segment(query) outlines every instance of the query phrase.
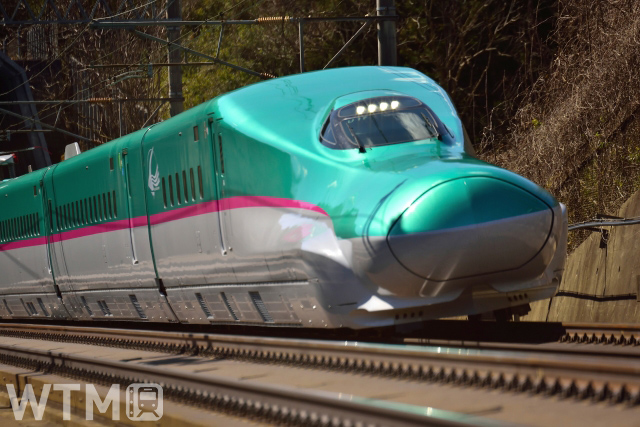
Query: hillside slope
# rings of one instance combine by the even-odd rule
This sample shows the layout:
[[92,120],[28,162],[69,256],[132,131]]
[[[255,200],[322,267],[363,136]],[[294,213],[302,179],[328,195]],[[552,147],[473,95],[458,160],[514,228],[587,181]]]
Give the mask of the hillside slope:
[[[543,73],[532,87],[513,120],[509,131],[499,137],[504,148],[500,152],[484,151],[484,158],[515,171],[544,186],[568,206],[570,223],[594,217],[598,213],[612,214],[640,185],[640,51],[640,3],[635,1],[606,2],[595,0],[565,0],[559,2],[557,29],[554,38],[558,44],[557,55],[548,71]],[[588,232],[570,234],[571,248],[575,246],[587,236]]]

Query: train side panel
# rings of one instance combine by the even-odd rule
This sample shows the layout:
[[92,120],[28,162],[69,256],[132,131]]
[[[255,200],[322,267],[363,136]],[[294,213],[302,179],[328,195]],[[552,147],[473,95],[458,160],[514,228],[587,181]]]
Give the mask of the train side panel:
[[40,183],[48,170],[46,169],[0,184],[0,197],[2,197],[2,209],[0,209],[0,288],[0,316],[12,318],[39,317],[65,317],[66,313],[55,291],[46,242],[47,217],[43,199],[43,188]]
[[156,283],[148,236],[144,203],[131,200],[141,192],[130,191],[131,187],[142,187],[141,161],[139,145],[143,132],[138,132],[67,160],[58,166],[51,177],[52,188],[55,196],[55,206],[53,210],[53,251],[58,269],[56,278],[64,298],[72,308],[73,317],[80,319],[105,319],[171,321],[175,320],[170,309],[160,295]]

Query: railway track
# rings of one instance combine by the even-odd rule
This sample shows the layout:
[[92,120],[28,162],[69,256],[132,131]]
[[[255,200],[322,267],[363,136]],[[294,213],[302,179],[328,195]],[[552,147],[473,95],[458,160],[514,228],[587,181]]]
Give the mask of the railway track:
[[561,338],[561,342],[591,344],[606,344],[619,345],[640,346],[640,325],[636,324],[607,324],[605,325],[597,323],[565,323],[566,334]]
[[[542,345],[497,343],[467,343],[463,345],[405,344],[391,344],[236,336],[217,334],[148,331],[67,326],[0,324],[0,334],[8,339],[20,340],[21,344],[0,345],[0,362],[74,376],[83,371],[92,379],[114,381],[114,371],[117,377],[162,383],[169,386],[167,396],[191,403],[233,412],[245,416],[260,417],[266,421],[304,424],[323,415],[346,425],[370,410],[378,426],[393,418],[394,422],[386,425],[398,425],[398,408],[385,407],[381,414],[362,403],[368,400],[351,399],[359,408],[346,410],[326,396],[324,405],[311,404],[313,393],[296,406],[279,402],[265,403],[247,390],[224,391],[221,385],[203,385],[201,376],[185,376],[184,372],[155,371],[146,365],[137,373],[124,371],[141,368],[121,361],[98,363],[95,358],[83,358],[64,353],[29,351],[24,344],[33,341],[64,342],[70,345],[88,345],[176,355],[189,360],[230,360],[247,363],[327,371],[376,378],[388,378],[415,383],[453,386],[459,390],[466,389],[508,392],[513,395],[554,397],[571,401],[606,402],[640,410],[640,365],[638,347],[606,346],[557,343]],[[429,423],[469,422],[463,413],[441,412],[442,419],[424,417],[413,408],[406,423]],[[276,392],[271,384],[262,384],[262,393],[289,401],[291,395],[302,395],[301,390]],[[566,331],[579,333],[586,328],[581,324],[578,329],[569,324]],[[24,347],[22,356],[16,353],[18,347]],[[342,408],[337,412],[330,412],[329,407]],[[622,330],[616,324],[610,333]],[[227,387],[239,382],[231,381],[222,385]],[[630,326],[621,332],[633,330]]]

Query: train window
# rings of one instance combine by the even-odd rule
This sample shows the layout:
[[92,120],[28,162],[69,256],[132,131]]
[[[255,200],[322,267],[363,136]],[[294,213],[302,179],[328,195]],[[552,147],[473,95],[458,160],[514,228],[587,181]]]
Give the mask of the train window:
[[110,157],[109,162],[110,166],[110,170],[113,171],[114,169],[114,161],[113,157]]
[[100,221],[100,217],[99,215],[98,208],[99,204],[97,203],[96,196],[93,196],[93,201],[94,217],[96,222]]
[[165,209],[167,206],[167,199],[165,182],[165,178],[163,176],[161,181],[162,187],[162,189],[164,205]]
[[114,217],[118,218],[117,217],[118,215],[117,212],[117,207],[116,196],[116,192],[114,191],[112,192],[113,198],[113,203]]
[[184,198],[186,204],[188,201],[188,183],[186,173],[185,169],[184,171],[183,169],[182,174],[184,189]]
[[192,201],[195,201],[196,196],[195,187],[195,182],[193,168],[190,168],[190,175],[191,189]]
[[111,193],[108,192],[107,194],[108,210],[108,215],[109,219],[113,218],[113,211],[111,201]]
[[93,223],[94,221],[93,211],[92,207],[92,200],[90,196],[87,200],[86,198],[86,203],[88,211],[88,223]]
[[220,156],[221,174],[224,174],[225,172],[224,164],[223,149],[222,139],[220,133],[218,136]]
[[87,224],[91,223],[91,219],[89,213],[89,203],[87,198],[86,197],[83,201],[84,212],[85,222]]
[[40,235],[40,227],[39,214],[37,213],[34,214],[35,218],[35,232],[36,236]]
[[180,205],[181,203],[181,195],[180,182],[179,175],[177,172],[175,175],[175,182],[177,197],[177,204]]
[[168,178],[169,184],[169,190],[171,206],[174,206],[174,198],[173,189],[172,178],[170,174]]
[[199,141],[198,128],[198,126],[194,126],[193,129],[194,136],[194,140],[195,142]]
[[107,220],[108,218],[107,203],[106,196],[103,192],[101,196],[102,200],[102,204],[103,220]]
[[37,188],[34,184],[33,190],[34,188],[34,197],[37,196]]
[[363,100],[352,103],[333,111],[323,129],[320,138],[323,145],[336,149],[347,149],[373,147],[431,139],[437,139],[447,145],[452,145],[454,141],[453,136],[449,130],[429,107],[415,98],[404,96],[382,96]]
[[201,166],[198,166],[198,174],[199,188],[200,198],[203,199],[204,197],[203,186],[203,182],[202,171]]
[[76,201],[75,204],[75,225],[76,227],[82,225],[82,208],[80,202],[81,201]]

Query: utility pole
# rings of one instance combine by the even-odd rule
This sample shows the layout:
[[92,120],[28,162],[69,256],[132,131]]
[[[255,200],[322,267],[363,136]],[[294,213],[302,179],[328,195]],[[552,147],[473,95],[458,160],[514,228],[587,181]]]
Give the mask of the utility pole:
[[[172,117],[184,111],[182,87],[182,70],[180,65],[174,65],[168,67],[169,89],[169,98],[178,98],[181,100],[175,100],[170,102],[170,114]],[[180,48],[174,44],[179,42],[181,25],[167,26],[167,38],[170,43],[168,46],[168,63],[180,63],[182,54]],[[181,0],[169,0],[169,4],[167,10],[167,19],[171,20],[182,21],[181,4]]]
[[[396,22],[393,20],[384,20],[378,22],[378,49],[379,65],[397,66],[396,35]],[[376,0],[377,16],[396,16],[396,12],[394,0]]]

